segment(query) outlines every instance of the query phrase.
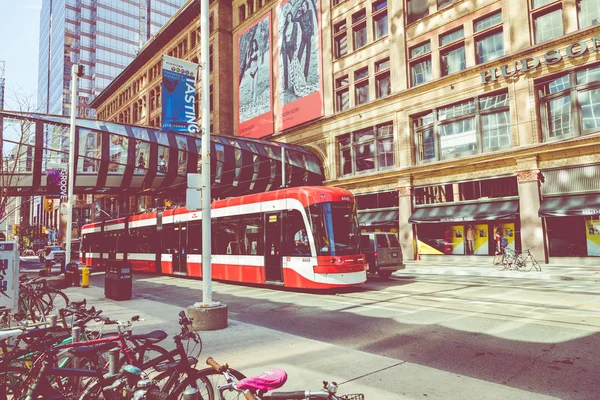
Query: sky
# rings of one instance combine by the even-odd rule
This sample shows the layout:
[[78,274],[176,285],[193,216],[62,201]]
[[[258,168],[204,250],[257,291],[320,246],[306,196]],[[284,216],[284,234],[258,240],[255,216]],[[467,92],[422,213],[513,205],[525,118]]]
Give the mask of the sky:
[[15,97],[23,98],[30,97],[35,105],[37,98],[37,86],[39,39],[39,19],[42,0],[0,0],[0,61],[5,61],[5,109],[15,109]]

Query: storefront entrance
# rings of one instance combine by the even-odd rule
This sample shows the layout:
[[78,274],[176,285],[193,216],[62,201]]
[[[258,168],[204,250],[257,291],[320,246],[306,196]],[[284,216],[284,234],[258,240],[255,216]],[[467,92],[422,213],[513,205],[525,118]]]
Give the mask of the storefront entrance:
[[518,200],[508,200],[493,202],[481,202],[466,204],[458,204],[443,206],[418,207],[408,220],[416,225],[417,249],[419,255],[460,255],[483,256],[494,255],[498,247],[498,241],[504,238],[509,248],[520,250],[520,239],[518,209],[519,204]]

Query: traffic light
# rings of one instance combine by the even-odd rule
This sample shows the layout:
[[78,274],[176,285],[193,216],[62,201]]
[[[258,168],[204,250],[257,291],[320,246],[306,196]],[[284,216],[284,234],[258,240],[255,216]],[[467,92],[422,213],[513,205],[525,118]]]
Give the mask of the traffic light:
[[41,232],[42,234],[46,234],[47,233],[46,228],[47,227],[43,226],[41,228]]
[[13,227],[13,235],[17,235],[19,234],[19,230],[20,228],[19,224],[14,224]]
[[45,198],[44,199],[44,210],[48,212],[52,212],[53,210],[54,202],[53,204],[53,199]]

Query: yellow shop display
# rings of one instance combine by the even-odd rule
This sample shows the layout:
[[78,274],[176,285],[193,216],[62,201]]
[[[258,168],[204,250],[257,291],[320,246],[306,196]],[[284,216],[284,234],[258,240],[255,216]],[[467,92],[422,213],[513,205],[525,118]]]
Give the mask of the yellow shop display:
[[479,255],[489,255],[489,231],[488,224],[475,224],[474,227],[476,234],[474,246],[474,254]]
[[462,255],[465,254],[465,233],[463,225],[451,225],[452,235],[452,250],[451,254],[458,254]]
[[587,256],[600,256],[600,220],[586,220],[586,230],[587,252]]

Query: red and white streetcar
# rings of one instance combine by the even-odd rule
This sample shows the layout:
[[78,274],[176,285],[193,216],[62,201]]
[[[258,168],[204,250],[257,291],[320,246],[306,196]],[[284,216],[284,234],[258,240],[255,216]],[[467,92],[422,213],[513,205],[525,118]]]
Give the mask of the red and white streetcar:
[[[211,206],[212,226],[212,278],[218,280],[277,285],[296,288],[326,289],[363,284],[366,280],[366,261],[359,249],[360,237],[354,196],[346,190],[329,187],[299,187],[214,201]],[[130,262],[133,270],[167,274],[186,275],[192,277],[202,277],[201,258],[202,212],[189,210],[183,207],[156,212],[151,212],[113,220],[85,225],[82,230],[81,256],[87,265],[104,267],[110,258]]]

